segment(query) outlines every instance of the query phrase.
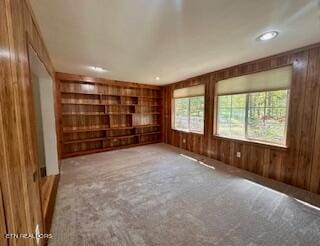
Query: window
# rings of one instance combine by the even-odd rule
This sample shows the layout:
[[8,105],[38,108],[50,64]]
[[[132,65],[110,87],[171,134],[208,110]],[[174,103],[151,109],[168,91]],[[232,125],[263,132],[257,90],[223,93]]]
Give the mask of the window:
[[174,97],[173,101],[174,105],[173,110],[173,128],[179,130],[191,132],[202,133],[204,132],[204,85],[200,85],[176,90],[174,92]]
[[271,91],[243,94],[219,96],[218,99],[218,108],[217,131],[218,135],[224,136],[250,139],[281,144],[285,142],[286,130],[287,106],[289,91],[287,90],[280,90],[276,91]]
[[204,130],[204,96],[199,96],[197,97],[193,97],[189,99],[190,107],[190,131],[201,132],[205,131]]
[[247,134],[248,138],[278,143],[284,143],[286,135],[287,111],[287,104],[288,100],[289,92],[288,90],[281,90],[277,91],[272,91],[256,93],[250,93],[248,96],[249,103],[248,104],[248,111]]
[[245,123],[246,101],[246,94],[241,94],[239,95],[235,95],[219,96],[218,99],[218,135],[226,136],[243,137],[245,136]]
[[173,128],[184,130],[189,130],[189,98],[178,98],[180,99],[175,99],[175,127]]
[[[218,82],[216,88],[217,103],[216,126],[216,131],[217,135],[233,138],[244,139],[277,144],[281,145],[285,145],[286,137],[287,120],[288,114],[289,90],[291,75],[291,67],[287,67],[255,74],[251,77],[250,75],[233,78]],[[231,86],[237,81],[237,86]],[[255,85],[249,85],[258,81]]]

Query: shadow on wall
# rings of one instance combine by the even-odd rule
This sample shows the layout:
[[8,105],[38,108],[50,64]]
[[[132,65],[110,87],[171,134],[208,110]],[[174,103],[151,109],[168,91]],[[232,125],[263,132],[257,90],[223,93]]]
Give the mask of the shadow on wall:
[[36,122],[37,142],[39,164],[41,168],[45,168],[47,176],[59,174],[58,156],[57,149],[57,141],[55,119],[54,104],[53,81],[42,62],[41,62],[36,53],[31,46],[29,46],[30,68],[32,76],[33,97]]

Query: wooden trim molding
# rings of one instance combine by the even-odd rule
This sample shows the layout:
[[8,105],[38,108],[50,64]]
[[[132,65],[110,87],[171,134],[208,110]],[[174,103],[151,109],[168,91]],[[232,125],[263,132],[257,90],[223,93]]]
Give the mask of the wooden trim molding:
[[84,83],[82,82],[97,84],[105,84],[115,86],[133,88],[143,88],[156,89],[160,89],[160,86],[156,86],[143,84],[131,82],[112,80],[102,78],[92,77],[88,76],[71,74],[59,72],[56,72],[56,77],[60,80],[71,81],[75,83]]
[[4,205],[3,197],[1,187],[1,183],[0,185],[0,245],[7,246],[8,244],[8,238],[7,240],[4,236],[7,232],[7,224],[5,216]]
[[48,234],[50,232],[54,210],[55,203],[56,199],[60,175],[55,175],[53,176],[49,176],[42,178],[41,183],[41,198],[44,217],[44,232]]

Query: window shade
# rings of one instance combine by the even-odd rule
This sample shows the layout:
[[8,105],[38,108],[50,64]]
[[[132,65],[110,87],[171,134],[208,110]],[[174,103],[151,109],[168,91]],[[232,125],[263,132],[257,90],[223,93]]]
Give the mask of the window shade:
[[174,90],[173,95],[174,98],[177,98],[190,97],[204,95],[205,91],[205,88],[203,84],[201,85],[200,85],[189,87],[178,89]]
[[286,89],[290,87],[292,72],[292,66],[287,66],[285,67],[271,70],[232,78],[219,81],[216,84],[216,95],[237,94],[250,92],[254,92],[274,90]]

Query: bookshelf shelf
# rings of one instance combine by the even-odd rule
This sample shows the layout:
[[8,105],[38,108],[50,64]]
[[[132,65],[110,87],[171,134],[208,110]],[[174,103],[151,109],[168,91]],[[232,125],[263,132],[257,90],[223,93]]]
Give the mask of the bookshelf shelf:
[[58,74],[57,78],[58,98],[60,99],[59,112],[60,124],[61,154],[63,158],[129,147],[158,142],[161,140],[161,92],[160,87],[121,82],[119,85],[115,85],[114,81],[110,82],[102,83],[100,78],[96,83],[91,81],[90,83],[83,81],[80,76],[78,81],[74,81],[75,75],[72,76],[72,80],[68,80],[65,76],[60,79]]
[[65,140],[64,144],[68,144],[81,143],[90,142],[101,141],[111,139],[122,139],[135,137],[139,136],[156,135],[161,133],[159,132],[147,132],[149,133],[144,133],[132,135],[128,135],[112,136],[100,138],[94,138],[82,139],[66,141]]
[[161,105],[159,104],[110,104],[100,103],[84,102],[63,102],[60,104],[65,105],[95,105],[100,106],[98,105],[105,106],[139,106],[154,107],[158,107]]
[[113,94],[97,93],[84,92],[70,91],[61,91],[61,94],[70,94],[87,95],[104,96],[121,97],[132,97],[149,98],[153,98],[160,99],[160,96],[155,96],[139,95],[133,95],[117,94]]

